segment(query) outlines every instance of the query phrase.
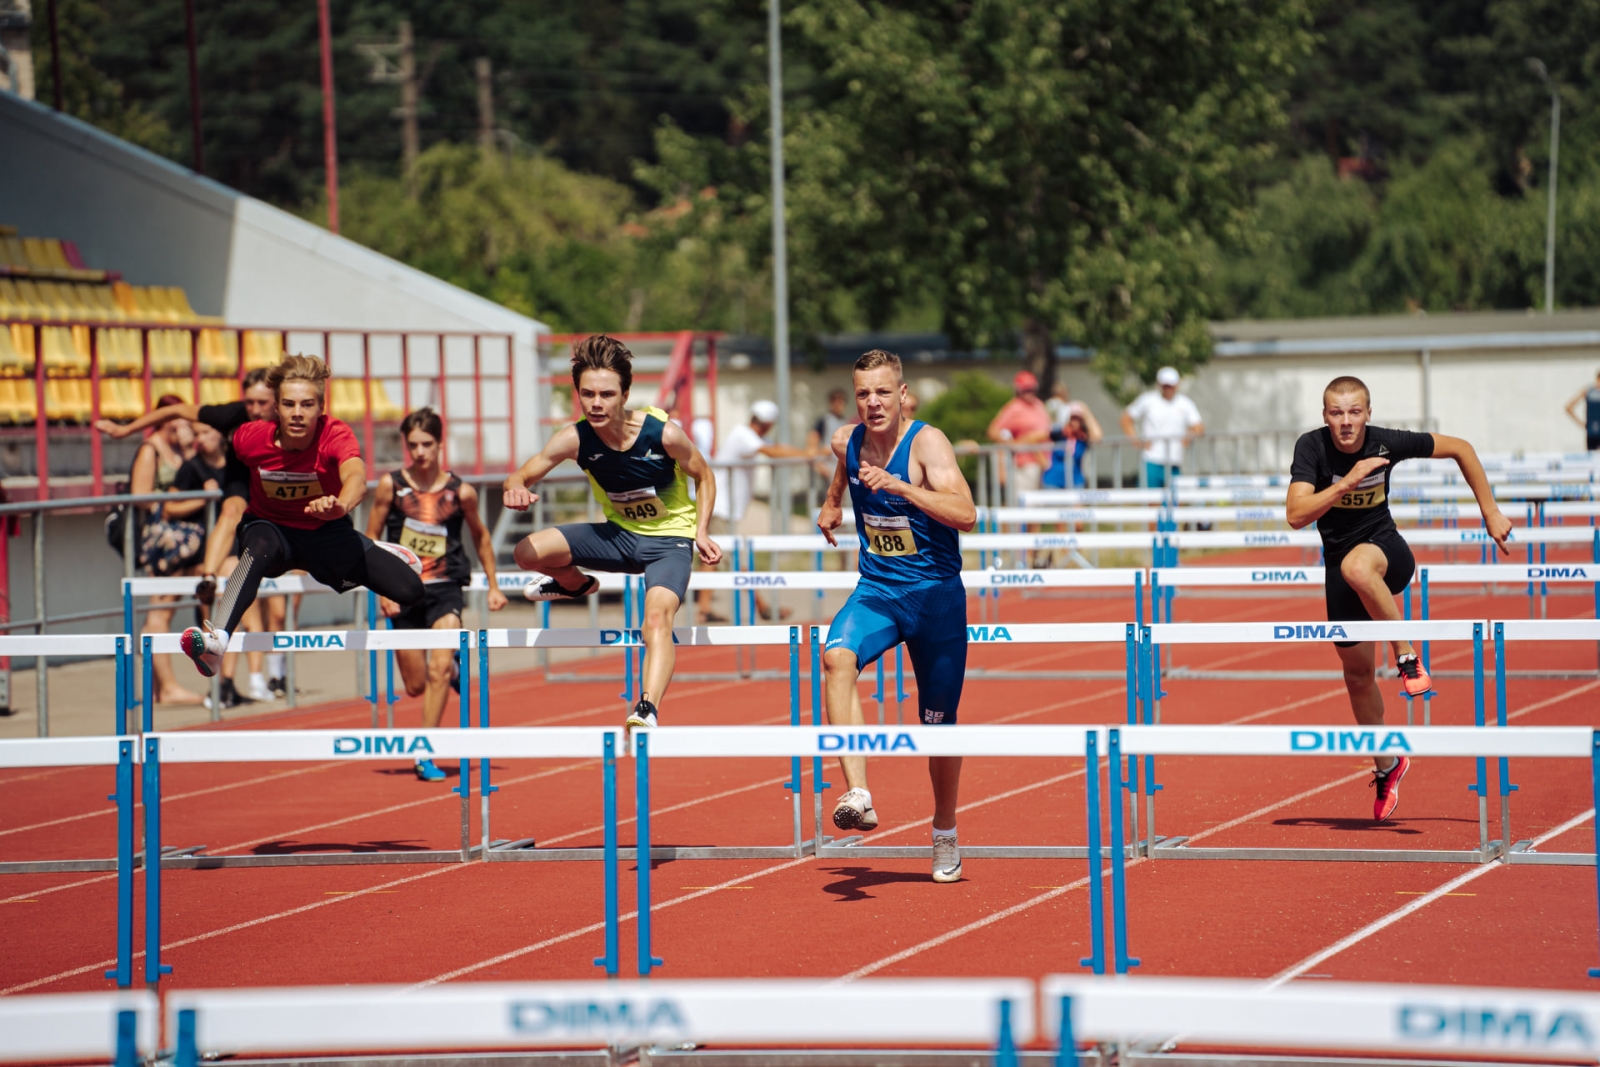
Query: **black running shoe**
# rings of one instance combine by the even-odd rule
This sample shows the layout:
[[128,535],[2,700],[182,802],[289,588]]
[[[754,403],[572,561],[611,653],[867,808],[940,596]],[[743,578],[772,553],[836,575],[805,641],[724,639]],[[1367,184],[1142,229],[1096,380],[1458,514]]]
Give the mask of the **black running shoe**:
[[647,699],[641,699],[636,705],[633,711],[625,721],[625,729],[630,731],[638,727],[655,728],[658,724],[658,716],[656,707]]

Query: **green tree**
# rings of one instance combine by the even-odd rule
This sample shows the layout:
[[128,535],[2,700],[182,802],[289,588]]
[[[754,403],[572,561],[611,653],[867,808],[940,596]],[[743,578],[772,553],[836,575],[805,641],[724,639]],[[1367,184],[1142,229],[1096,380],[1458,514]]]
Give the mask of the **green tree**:
[[[140,100],[131,99],[124,85],[101,68],[98,39],[107,32],[108,20],[104,11],[91,0],[56,0],[62,62],[61,81],[63,109],[69,114],[142,147],[173,157],[181,145],[168,124]],[[57,74],[46,34],[40,32],[44,19],[39,17],[35,28],[36,98],[49,104],[54,99]]]

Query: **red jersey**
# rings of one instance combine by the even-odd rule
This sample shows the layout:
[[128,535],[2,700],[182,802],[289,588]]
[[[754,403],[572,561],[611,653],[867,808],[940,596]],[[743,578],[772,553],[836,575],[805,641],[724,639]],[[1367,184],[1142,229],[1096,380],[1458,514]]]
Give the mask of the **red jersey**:
[[250,472],[250,514],[285,527],[300,529],[316,529],[329,519],[306,514],[304,508],[311,500],[330,495],[337,496],[343,487],[338,468],[343,461],[360,456],[358,441],[348,423],[324,414],[317,421],[312,442],[305,450],[286,451],[274,443],[279,424],[269,420],[248,423],[234,431],[233,451]]

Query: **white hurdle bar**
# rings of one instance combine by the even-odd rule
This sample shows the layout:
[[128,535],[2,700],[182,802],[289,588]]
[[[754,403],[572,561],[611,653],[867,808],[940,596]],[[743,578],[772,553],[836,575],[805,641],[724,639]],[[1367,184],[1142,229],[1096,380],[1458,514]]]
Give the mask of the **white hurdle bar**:
[[1078,1045],[1144,1043],[1168,1046],[1241,1046],[1258,1049],[1383,1051],[1408,1056],[1437,1057],[1453,1054],[1516,1061],[1593,1061],[1600,1050],[1600,995],[1560,990],[1489,989],[1464,986],[1386,985],[1318,981],[1276,985],[1254,980],[1202,979],[1148,977],[1111,982],[1054,974],[1041,982],[1042,1030],[1057,1037],[1058,1067],[1072,1067]]
[[134,1067],[155,1057],[159,1044],[160,1015],[158,998],[153,992],[129,990],[115,993],[103,992],[9,996],[0,999],[0,1062],[97,1061],[119,1067]]
[[202,1059],[223,1055],[389,1052],[428,1048],[444,1050],[645,1047],[714,1043],[725,1046],[958,1046],[993,1049],[1004,1057],[1035,1038],[1035,985],[1027,979],[868,979],[847,984],[810,980],[768,979],[510,983],[461,983],[426,989],[386,986],[197,991],[175,990],[166,998],[168,1033],[176,1035],[176,1067],[199,1067]]
[[[1591,787],[1596,807],[1600,811],[1600,731],[1589,727],[1518,727],[1486,729],[1479,727],[1353,727],[1349,725],[1281,727],[1243,726],[1134,726],[1109,728],[1107,745],[1110,796],[1115,811],[1123,788],[1120,756],[1126,755],[1131,769],[1142,754],[1148,763],[1157,755],[1244,755],[1268,757],[1378,755],[1387,754],[1475,758],[1479,769],[1479,795],[1481,848],[1473,851],[1376,849],[1189,848],[1181,836],[1158,846],[1153,831],[1145,855],[1150,859],[1208,859],[1457,862],[1488,863],[1505,852],[1501,842],[1486,842],[1483,767],[1487,757],[1582,758],[1590,761]],[[1127,954],[1128,925],[1125,877],[1120,873],[1128,858],[1113,830],[1112,869],[1114,959],[1118,974],[1140,962]],[[1600,880],[1600,834],[1596,834],[1593,861]],[[1600,977],[1600,969],[1589,971],[1591,977]]]

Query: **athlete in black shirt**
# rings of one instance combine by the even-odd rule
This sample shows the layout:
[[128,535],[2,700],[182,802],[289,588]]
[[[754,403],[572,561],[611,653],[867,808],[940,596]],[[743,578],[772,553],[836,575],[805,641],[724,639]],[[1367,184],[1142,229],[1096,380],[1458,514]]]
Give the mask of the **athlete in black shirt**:
[[[1287,522],[1296,530],[1317,521],[1324,547],[1326,607],[1329,621],[1400,620],[1394,597],[1407,586],[1415,570],[1414,557],[1395,526],[1387,499],[1393,463],[1409,458],[1442,457],[1454,459],[1477,500],[1488,534],[1506,554],[1511,524],[1498,507],[1472,444],[1460,438],[1370,426],[1370,392],[1358,378],[1345,376],[1333,380],[1323,393],[1324,428],[1303,434],[1296,443],[1286,504]],[[1374,642],[1336,642],[1355,719],[1363,725],[1382,725],[1384,718],[1383,699],[1375,678]],[[1398,784],[1410,767],[1408,757],[1375,757],[1375,820],[1390,818],[1398,802]],[[1393,642],[1397,666],[1408,694],[1422,697],[1432,684],[1409,641]]]

